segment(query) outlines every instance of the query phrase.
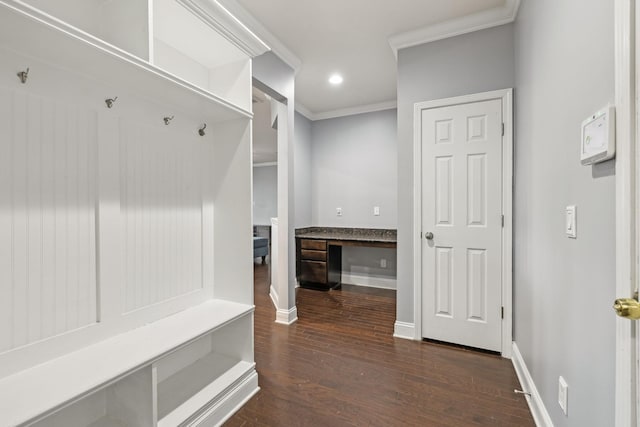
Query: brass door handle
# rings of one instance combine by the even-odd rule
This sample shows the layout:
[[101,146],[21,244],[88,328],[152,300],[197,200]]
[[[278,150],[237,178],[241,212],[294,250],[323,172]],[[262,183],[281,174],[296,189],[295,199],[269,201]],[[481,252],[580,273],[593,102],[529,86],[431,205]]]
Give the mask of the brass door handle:
[[636,320],[640,319],[640,303],[637,299],[629,298],[621,298],[615,300],[613,308],[618,316],[632,320]]

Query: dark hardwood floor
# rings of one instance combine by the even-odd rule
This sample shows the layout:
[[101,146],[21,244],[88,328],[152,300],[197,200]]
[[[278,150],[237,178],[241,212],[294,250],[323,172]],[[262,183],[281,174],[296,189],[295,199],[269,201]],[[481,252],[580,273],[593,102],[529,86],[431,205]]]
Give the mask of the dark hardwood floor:
[[513,394],[513,390],[520,387],[511,362],[498,356],[434,343],[409,341],[392,337],[395,318],[395,291],[346,286],[341,290],[327,292],[297,289],[298,322],[288,327],[274,323],[275,313],[268,295],[267,266],[255,264],[255,355],[261,391],[227,422],[224,426],[464,426],[469,425],[492,426],[535,426],[523,396]]

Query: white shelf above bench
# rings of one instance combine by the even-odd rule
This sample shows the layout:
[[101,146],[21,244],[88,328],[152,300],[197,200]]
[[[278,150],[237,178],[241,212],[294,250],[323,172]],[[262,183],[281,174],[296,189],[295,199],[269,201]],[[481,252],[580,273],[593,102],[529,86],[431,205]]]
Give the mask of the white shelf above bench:
[[[85,396],[94,391],[121,378],[196,339],[241,317],[253,312],[254,306],[218,300],[211,300],[198,306],[190,308],[158,321],[122,334],[5,378],[0,381],[0,425],[17,425],[49,413]],[[238,361],[234,368],[251,369],[252,363]]]
[[[251,111],[220,97],[123,50],[27,5],[13,1],[0,1],[0,43],[7,49],[22,53],[66,68],[71,67],[76,71],[120,90],[125,91],[170,105],[184,113],[210,122],[223,121],[245,117],[252,117]],[[37,70],[31,70],[32,78],[36,78]]]

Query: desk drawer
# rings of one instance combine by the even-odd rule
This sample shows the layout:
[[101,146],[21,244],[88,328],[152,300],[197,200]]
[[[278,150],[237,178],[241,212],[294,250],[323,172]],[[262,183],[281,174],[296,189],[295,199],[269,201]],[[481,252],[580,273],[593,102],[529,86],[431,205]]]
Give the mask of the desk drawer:
[[305,249],[316,250],[326,251],[326,240],[303,239],[300,240],[301,249]]
[[312,261],[301,261],[301,271],[300,280],[303,282],[308,282],[326,284],[327,280],[327,269],[326,262]]
[[327,257],[327,255],[326,251],[311,250],[303,249],[301,251],[301,259],[303,260],[326,261]]

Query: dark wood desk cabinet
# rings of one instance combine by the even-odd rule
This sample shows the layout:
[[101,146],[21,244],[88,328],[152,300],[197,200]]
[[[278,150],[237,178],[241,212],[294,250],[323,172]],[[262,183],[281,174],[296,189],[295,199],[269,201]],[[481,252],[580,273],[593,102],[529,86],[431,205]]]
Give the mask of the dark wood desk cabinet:
[[297,269],[298,275],[301,285],[326,289],[338,287],[340,284],[341,268],[342,266],[340,248],[328,245],[326,240],[297,238]]
[[342,246],[351,246],[382,247],[396,248],[396,231],[383,229],[333,228],[311,227],[296,231],[296,274],[301,286],[325,290],[339,288],[341,284],[342,256]]

